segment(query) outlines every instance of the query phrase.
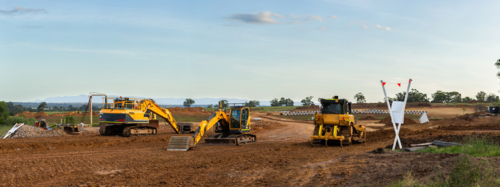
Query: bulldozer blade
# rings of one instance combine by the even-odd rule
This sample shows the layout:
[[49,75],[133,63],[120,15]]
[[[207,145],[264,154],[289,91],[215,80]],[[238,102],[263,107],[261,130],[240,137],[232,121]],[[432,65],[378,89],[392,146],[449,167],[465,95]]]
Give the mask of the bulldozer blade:
[[174,136],[170,138],[169,143],[167,150],[168,151],[186,151],[190,149],[192,147],[193,143],[193,138],[189,136]]
[[237,145],[237,141],[236,138],[206,138],[205,140],[205,144],[208,145]]

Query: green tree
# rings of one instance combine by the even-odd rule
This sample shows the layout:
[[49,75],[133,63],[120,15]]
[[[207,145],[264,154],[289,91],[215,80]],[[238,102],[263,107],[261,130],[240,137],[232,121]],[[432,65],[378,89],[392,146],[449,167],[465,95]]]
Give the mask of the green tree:
[[213,105],[211,104],[206,107],[208,108],[213,108]]
[[195,101],[194,100],[190,98],[186,98],[186,99],[183,104],[184,106],[189,108],[191,105],[195,103]]
[[315,103],[312,101],[313,96],[309,96],[309,97],[304,98],[306,99],[301,100],[302,105],[305,106],[310,106]]
[[[498,68],[496,69],[500,69],[500,59],[498,59],[495,64],[495,66]],[[500,70],[497,74],[497,77],[500,78]]]
[[272,106],[280,106],[279,100],[276,98],[272,100],[271,99],[270,104]]
[[75,124],[75,118],[74,120],[73,116],[65,116],[65,120],[66,124]]
[[461,94],[459,92],[453,91],[451,92],[447,92],[446,94],[447,102],[451,103],[452,102],[456,103],[461,102],[462,98],[461,99]]
[[0,124],[5,124],[5,121],[9,118],[9,114],[8,107],[7,103],[3,101],[0,101]]
[[46,102],[42,102],[37,108],[37,111],[40,112],[44,110],[44,109],[47,105],[47,103]]
[[255,107],[260,105],[260,102],[256,100],[251,100],[245,103],[245,105],[249,107]]
[[357,102],[358,103],[365,103],[366,101],[365,96],[360,92],[358,93],[354,96],[354,98]]
[[430,95],[432,96],[432,101],[430,102],[435,103],[439,103],[446,102],[446,92],[444,92],[440,90],[436,91],[434,94]]
[[[429,100],[426,94],[420,92],[416,89],[411,89],[409,93],[408,94],[407,102],[429,102]],[[406,96],[406,92],[404,91],[405,92],[398,93],[394,99],[397,101],[404,101],[404,97]]]
[[485,101],[486,99],[486,93],[483,91],[481,91],[477,93],[476,98],[478,101]]
[[294,106],[294,103],[292,99],[289,98],[285,100],[285,106]]
[[317,99],[319,104],[320,102],[321,104],[321,100],[325,98],[321,98],[321,97]]
[[492,93],[491,93],[487,96],[486,101],[491,102],[498,102],[500,100],[499,96],[496,95]]
[[279,101],[280,106],[282,106],[286,105],[286,99],[283,97],[281,97]]
[[472,98],[471,98],[467,96],[463,98],[462,101],[462,102],[467,103],[471,102],[472,100]]

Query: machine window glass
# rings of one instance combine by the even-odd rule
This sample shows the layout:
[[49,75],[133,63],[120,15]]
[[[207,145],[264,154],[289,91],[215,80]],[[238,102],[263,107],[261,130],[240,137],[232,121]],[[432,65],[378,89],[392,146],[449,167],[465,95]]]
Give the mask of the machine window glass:
[[330,105],[323,106],[324,113],[335,114],[341,114],[343,113],[342,109],[342,105],[340,104],[328,104]]
[[239,110],[232,110],[231,113],[231,128],[240,128],[240,115],[241,111]]
[[241,122],[244,127],[246,128],[247,121],[249,117],[248,113],[248,109],[243,109],[242,112]]

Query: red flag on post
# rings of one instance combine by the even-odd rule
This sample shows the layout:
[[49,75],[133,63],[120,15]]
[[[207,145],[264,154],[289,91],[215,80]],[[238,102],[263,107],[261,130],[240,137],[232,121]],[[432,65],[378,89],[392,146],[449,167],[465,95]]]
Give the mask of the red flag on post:
[[399,87],[401,87],[401,83],[397,83]]
[[385,86],[386,82],[382,82],[383,86]]

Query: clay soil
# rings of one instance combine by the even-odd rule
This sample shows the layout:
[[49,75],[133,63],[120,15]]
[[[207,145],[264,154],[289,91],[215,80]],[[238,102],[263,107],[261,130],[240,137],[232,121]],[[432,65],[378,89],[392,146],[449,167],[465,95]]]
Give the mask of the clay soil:
[[[161,125],[159,133],[155,136],[135,137],[105,136],[89,133],[78,136],[67,136],[47,138],[33,138],[0,140],[0,181],[2,185],[11,186],[385,186],[391,182],[401,179],[408,171],[412,172],[418,180],[426,180],[439,171],[446,173],[452,172],[450,166],[457,155],[395,152],[387,150],[377,155],[371,151],[392,144],[395,132],[389,128],[367,133],[367,143],[348,146],[343,148],[336,146],[319,146],[311,147],[309,139],[314,127],[311,122],[302,122],[263,114],[251,115],[264,121],[253,121],[253,134],[257,135],[258,143],[241,146],[206,146],[203,141],[194,149],[184,152],[171,152],[166,150],[170,136],[192,136],[188,134],[176,135],[169,126]],[[436,140],[457,140],[479,133],[460,130],[454,130],[455,126],[486,127],[490,124],[499,123],[500,118],[479,118],[471,120],[452,119],[433,121],[424,127],[415,128],[403,127],[400,135],[403,144],[420,143]],[[490,131],[489,135],[495,137],[500,136],[496,131]],[[499,162],[490,162],[497,167]]]

